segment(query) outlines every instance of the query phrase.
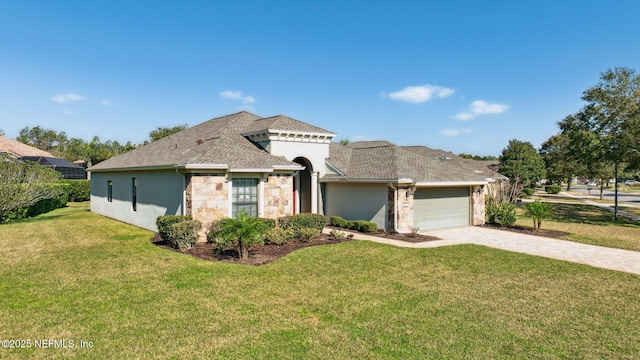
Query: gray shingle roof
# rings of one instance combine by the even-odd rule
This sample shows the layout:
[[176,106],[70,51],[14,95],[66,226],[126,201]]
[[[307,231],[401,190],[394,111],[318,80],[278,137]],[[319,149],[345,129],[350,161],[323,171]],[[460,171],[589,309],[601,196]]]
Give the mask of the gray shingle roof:
[[463,158],[445,150],[433,149],[423,146],[403,146],[403,148],[421,155],[434,158],[447,158],[444,160],[454,165],[480,174],[487,178],[498,179],[506,179],[506,177],[498,173],[490,168],[489,165],[498,162],[496,161],[489,161],[489,162]]
[[301,132],[317,133],[331,135],[335,135],[335,134],[326,130],[301,121],[289,117],[284,115],[279,115],[272,117],[259,119],[253,122],[253,123],[243,130],[243,133],[250,133],[268,129],[275,130],[279,130]]
[[102,162],[90,168],[91,171],[153,167],[170,167],[185,164],[225,164],[232,168],[270,168],[274,166],[297,166],[298,164],[270,154],[241,135],[254,127],[256,122],[263,118],[245,111],[238,113],[212,119],[182,131]]
[[340,175],[329,174],[323,177],[323,181],[344,180],[373,180],[383,181],[387,180],[410,179],[414,182],[421,183],[466,182],[486,182],[486,177],[459,166],[446,160],[440,160],[430,156],[425,156],[386,141],[368,141],[351,143],[345,146],[332,142],[330,149],[330,157],[327,162],[345,174],[344,176]]

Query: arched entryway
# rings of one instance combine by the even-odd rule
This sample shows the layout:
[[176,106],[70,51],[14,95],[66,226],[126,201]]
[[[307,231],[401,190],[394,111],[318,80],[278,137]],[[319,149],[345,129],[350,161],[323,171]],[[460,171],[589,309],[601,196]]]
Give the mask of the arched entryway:
[[297,157],[293,161],[305,167],[305,169],[298,172],[298,174],[294,180],[293,194],[295,205],[294,213],[313,213],[317,212],[317,207],[312,205],[317,201],[316,196],[313,196],[314,191],[317,191],[317,184],[313,184],[317,181],[317,177],[313,170],[312,166],[308,159],[301,157]]

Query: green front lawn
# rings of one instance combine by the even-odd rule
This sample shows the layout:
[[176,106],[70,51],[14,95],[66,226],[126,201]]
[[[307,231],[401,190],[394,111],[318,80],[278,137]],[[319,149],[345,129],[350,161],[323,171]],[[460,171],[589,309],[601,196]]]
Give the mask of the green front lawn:
[[[541,228],[566,232],[572,234],[562,238],[568,240],[595,245],[609,247],[640,251],[640,223],[621,216],[615,221],[613,212],[592,205],[582,204],[551,203],[553,209],[550,218],[543,220]],[[523,209],[517,209],[518,219],[515,225],[533,227],[532,220],[524,214]]]
[[[152,233],[92,214],[84,207],[73,206],[24,222],[0,225],[0,339],[51,340],[73,340],[75,348],[0,349],[0,358],[259,358],[268,359],[279,358],[389,358],[636,358],[640,352],[640,330],[638,326],[640,276],[470,245],[428,249],[406,249],[360,241],[302,249],[266,266],[255,267],[203,261],[189,256],[157,248],[148,241]],[[80,340],[93,343],[93,348],[79,348]]]

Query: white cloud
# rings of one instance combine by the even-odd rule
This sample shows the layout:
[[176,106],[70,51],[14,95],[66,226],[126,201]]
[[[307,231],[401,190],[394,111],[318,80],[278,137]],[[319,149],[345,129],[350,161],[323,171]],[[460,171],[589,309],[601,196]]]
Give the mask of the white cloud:
[[101,104],[105,105],[106,106],[111,106],[112,104],[112,102],[104,99],[102,101],[101,99]]
[[476,100],[471,103],[469,111],[460,113],[455,116],[455,118],[463,121],[467,121],[473,119],[478,115],[491,114],[497,114],[502,113],[508,110],[509,106],[504,104],[491,104],[481,100]]
[[457,136],[463,134],[467,134],[473,132],[469,129],[444,129],[440,131],[439,134],[444,136],[448,136],[452,137],[453,136]]
[[250,96],[245,96],[243,99],[243,103],[246,105],[252,104],[256,102],[256,99],[254,97]]
[[246,96],[240,91],[228,90],[223,91],[219,95],[223,98],[233,100],[241,100],[243,104],[239,109],[247,110],[252,110],[251,104],[254,104],[257,100],[253,96],[247,95]]
[[68,93],[70,94],[60,94],[52,97],[51,100],[60,103],[68,103],[86,99],[85,98],[85,97],[72,93]]
[[482,100],[478,100],[471,103],[471,111],[476,114],[496,114],[505,112],[508,108],[508,106],[503,104],[490,104]]
[[237,91],[228,90],[221,92],[220,95],[222,98],[229,99],[238,100],[242,98],[242,93],[241,91]]
[[[426,102],[434,98],[444,98],[452,95],[455,91],[454,89],[426,84],[419,86],[408,86],[399,91],[388,94],[391,99],[401,101],[412,103],[421,103]],[[384,93],[380,94],[384,96]]]

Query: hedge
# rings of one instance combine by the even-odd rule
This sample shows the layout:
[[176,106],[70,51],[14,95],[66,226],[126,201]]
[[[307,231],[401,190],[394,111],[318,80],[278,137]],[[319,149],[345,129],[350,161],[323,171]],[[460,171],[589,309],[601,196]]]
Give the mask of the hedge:
[[65,183],[69,185],[69,189],[68,200],[70,202],[81,202],[90,200],[90,180],[66,180]]
[[326,218],[324,215],[307,213],[303,213],[294,215],[279,218],[279,226],[280,226],[286,229],[293,229],[295,230],[303,228],[314,228],[320,230],[322,230],[326,224]]
[[68,196],[68,184],[62,182],[45,185],[59,189],[58,193],[56,196],[49,198],[40,200],[33,205],[27,208],[18,208],[11,211],[7,214],[7,220],[18,220],[36,216],[42,214],[47,213],[56,209],[66,207]]
[[549,194],[558,194],[561,190],[561,186],[555,185],[548,185],[550,186],[545,186],[545,191]]
[[332,216],[330,219],[330,225],[333,226],[339,227],[361,232],[368,233],[375,232],[377,229],[377,223],[364,220],[346,220],[339,216]]

